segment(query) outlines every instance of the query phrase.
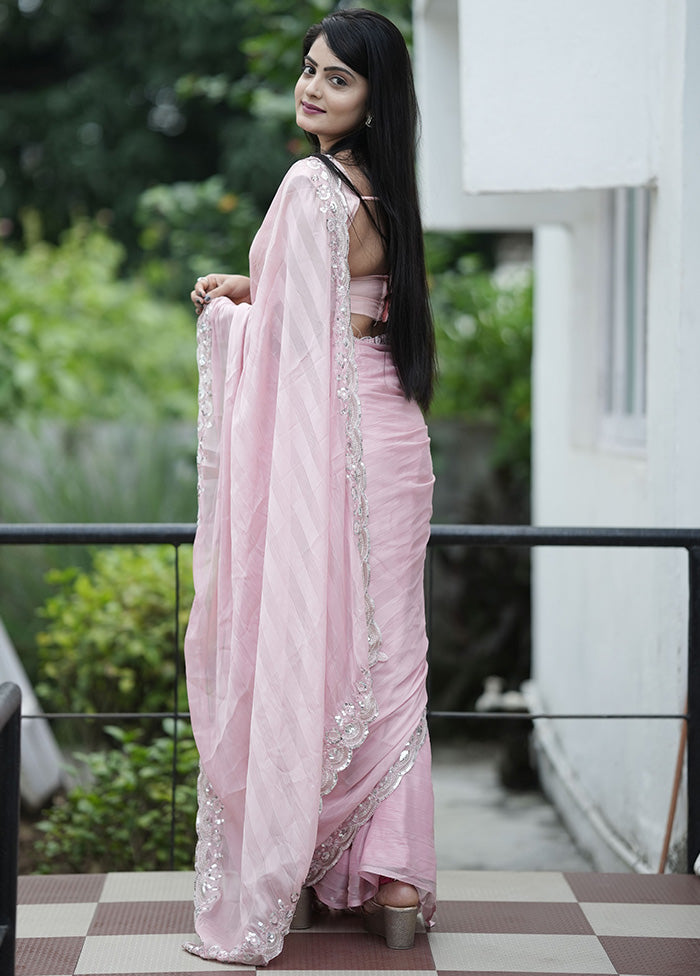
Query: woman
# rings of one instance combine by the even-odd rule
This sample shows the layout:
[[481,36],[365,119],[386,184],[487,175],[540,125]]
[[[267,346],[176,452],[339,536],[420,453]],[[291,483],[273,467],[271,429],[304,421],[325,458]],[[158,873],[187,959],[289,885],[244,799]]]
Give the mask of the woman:
[[199,518],[194,557],[196,595],[185,644],[192,723],[201,758],[195,898],[196,929],[202,943],[186,949],[208,959],[263,965],[280,952],[289,926],[305,927],[311,892],[322,905],[361,910],[369,927],[396,948],[411,946],[418,907],[428,925],[436,906],[430,757],[425,718],[425,633],[422,576],[429,527],[433,477],[423,416],[432,392],[434,356],[414,170],[416,109],[408,51],[396,26],[374,12],[352,10],[333,13],[306,34],[302,72],[295,89],[297,121],[317,151],[288,171],[250,250],[250,276],[209,275],[197,281],[192,297],[199,311]]

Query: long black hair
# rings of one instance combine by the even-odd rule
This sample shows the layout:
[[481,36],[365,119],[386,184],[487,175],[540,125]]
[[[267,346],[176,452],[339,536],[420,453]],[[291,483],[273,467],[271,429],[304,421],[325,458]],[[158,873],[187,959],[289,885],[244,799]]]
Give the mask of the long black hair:
[[[378,220],[373,221],[385,242],[390,282],[390,312],[388,332],[391,353],[404,394],[427,410],[432,397],[435,374],[435,340],[428,293],[415,167],[418,111],[410,59],[404,39],[396,26],[382,15],[362,8],[335,11],[307,31],[303,44],[304,58],[318,36],[323,35],[329,47],[340,60],[368,81],[369,90],[367,108],[372,122],[345,136],[330,148],[330,157],[346,150],[366,175],[378,204]],[[360,196],[357,189],[320,149],[318,137],[307,134],[319,158]]]

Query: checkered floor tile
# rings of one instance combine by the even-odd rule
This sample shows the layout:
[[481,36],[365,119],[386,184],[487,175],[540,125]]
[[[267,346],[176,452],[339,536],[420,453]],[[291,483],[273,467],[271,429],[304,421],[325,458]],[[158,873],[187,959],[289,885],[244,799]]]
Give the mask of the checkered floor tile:
[[[381,939],[365,934],[358,919],[345,915],[321,916],[310,930],[289,934],[282,954],[266,970],[284,976],[311,972],[323,976],[401,972],[419,976],[457,976],[465,973],[489,976],[608,976],[700,976],[700,878],[680,875],[654,876],[542,872],[443,871],[438,878],[438,921],[432,933],[418,932],[413,950],[389,951]],[[181,950],[181,943],[192,936],[192,874],[188,872],[74,876],[22,877],[19,886],[16,976],[128,976],[145,973],[171,976],[201,973],[212,976],[249,967],[223,966],[197,959]]]

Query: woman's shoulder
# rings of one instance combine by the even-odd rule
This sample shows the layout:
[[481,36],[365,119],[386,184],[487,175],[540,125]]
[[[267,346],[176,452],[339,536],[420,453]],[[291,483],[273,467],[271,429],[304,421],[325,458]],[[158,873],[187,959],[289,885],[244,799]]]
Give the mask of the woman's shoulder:
[[332,159],[331,165],[327,165],[324,160],[315,155],[311,155],[293,163],[283,178],[281,187],[308,184],[317,185],[331,181],[336,185],[343,182],[338,174],[340,172],[349,179],[360,195],[371,193],[371,186],[367,177],[360,167],[346,161]]
[[317,156],[309,156],[294,162],[287,171],[280,185],[280,189],[315,185],[321,180],[326,180],[325,172],[331,177],[330,171]]
[[347,210],[352,209],[347,196],[351,191],[347,190],[342,181],[322,160],[315,156],[310,156],[293,163],[287,171],[279,187],[272,207],[273,213],[276,207],[293,208],[301,207],[306,211],[309,207],[321,203],[319,213],[324,212],[326,203],[336,192],[345,201],[344,205]]

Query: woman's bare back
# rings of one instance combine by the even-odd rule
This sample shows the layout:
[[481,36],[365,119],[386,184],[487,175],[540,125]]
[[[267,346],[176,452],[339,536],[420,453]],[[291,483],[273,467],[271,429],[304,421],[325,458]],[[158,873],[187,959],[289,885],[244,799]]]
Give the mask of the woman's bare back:
[[[360,203],[350,226],[348,262],[351,278],[387,274],[386,254],[382,238],[364,206]],[[340,160],[343,169],[363,197],[373,217],[377,217],[376,206],[367,177],[358,167]],[[354,334],[358,336],[375,335],[384,331],[385,325],[381,322],[377,322],[367,315],[353,313],[350,318]]]

